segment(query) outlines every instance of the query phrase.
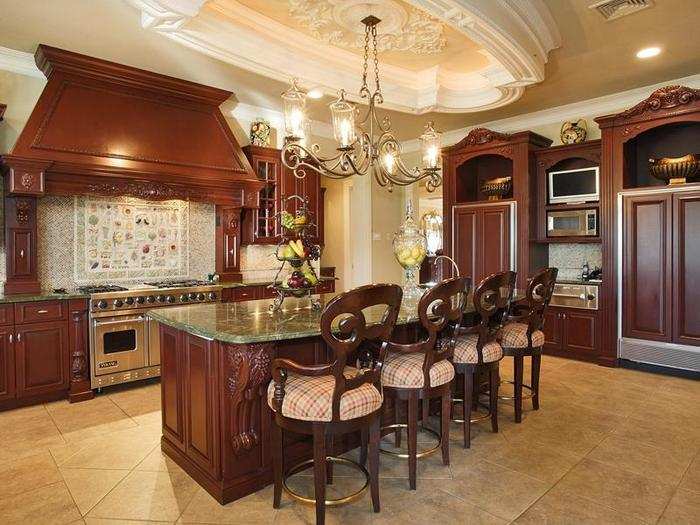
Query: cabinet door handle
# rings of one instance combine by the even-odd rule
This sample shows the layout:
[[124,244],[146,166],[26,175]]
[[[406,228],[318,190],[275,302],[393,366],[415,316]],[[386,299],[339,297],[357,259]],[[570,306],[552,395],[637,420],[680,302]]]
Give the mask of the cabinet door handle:
[[9,342],[12,343],[14,342],[14,338],[13,334],[9,334]]
[[37,313],[40,314],[45,314],[49,313],[48,310],[42,309],[43,310],[38,310]]
[[21,342],[21,333],[18,333],[17,336],[17,342]]
[[19,257],[22,258],[24,258],[25,253],[23,249],[21,249],[19,253]]

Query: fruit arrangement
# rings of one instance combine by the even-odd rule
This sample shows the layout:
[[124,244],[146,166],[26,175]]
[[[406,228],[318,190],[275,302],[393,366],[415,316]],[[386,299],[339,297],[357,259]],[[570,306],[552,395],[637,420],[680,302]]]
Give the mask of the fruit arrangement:
[[419,244],[412,247],[406,246],[400,247],[395,255],[400,265],[404,268],[412,268],[418,266],[420,266],[426,255],[427,251],[423,245]]
[[[300,201],[294,214],[284,210],[278,216],[283,228],[282,239],[276,247],[276,258],[282,262],[271,288],[275,289],[278,295],[271,307],[272,311],[280,308],[286,296],[303,297],[308,295],[311,299],[312,308],[320,308],[320,303],[311,296],[319,282],[311,261],[319,261],[321,253],[320,247],[311,241],[308,236],[310,231],[315,231],[316,226],[311,219],[311,215],[308,210],[308,200],[297,195],[293,195],[283,200],[285,204],[295,199]],[[290,268],[285,272],[288,263]],[[285,278],[279,278],[286,273]]]
[[395,258],[404,270],[404,275],[403,298],[408,301],[414,300],[418,300],[422,294],[422,290],[418,287],[417,278],[417,272],[427,253],[427,243],[426,238],[418,225],[413,218],[413,210],[411,201],[407,201],[405,220],[399,230],[395,233],[393,241],[393,247]]

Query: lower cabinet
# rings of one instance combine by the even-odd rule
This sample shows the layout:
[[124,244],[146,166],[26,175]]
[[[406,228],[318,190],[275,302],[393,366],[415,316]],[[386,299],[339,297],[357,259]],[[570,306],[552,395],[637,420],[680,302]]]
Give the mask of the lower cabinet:
[[10,342],[10,338],[12,327],[0,328],[0,401],[3,401],[15,398],[15,351],[14,345]]
[[599,349],[599,332],[598,311],[568,308],[548,307],[545,313],[543,330],[545,337],[544,349],[546,353],[560,356],[593,361],[597,360]]
[[[268,288],[267,285],[249,285],[245,286],[239,286],[231,288],[224,288],[222,292],[222,298],[223,302],[239,302],[263,299],[271,299],[277,296],[275,290]],[[331,293],[335,291],[335,280],[325,279],[319,282],[316,289],[317,293]]]

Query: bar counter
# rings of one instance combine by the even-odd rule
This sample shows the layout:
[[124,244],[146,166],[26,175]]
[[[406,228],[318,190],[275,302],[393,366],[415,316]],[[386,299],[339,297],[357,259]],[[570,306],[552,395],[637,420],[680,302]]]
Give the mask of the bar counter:
[[[290,358],[305,365],[328,363],[330,354],[320,335],[320,311],[311,309],[308,299],[286,299],[282,311],[269,311],[270,300],[196,305],[154,310],[147,314],[160,325],[162,418],[163,422],[162,450],[223,505],[263,488],[272,482],[270,435],[273,418],[266,400],[272,359],[279,357]],[[285,464],[312,457],[311,444],[305,437],[286,433],[285,438]],[[403,304],[395,332],[397,339],[414,338],[417,324],[416,303]],[[357,436],[350,434],[345,440],[334,444],[336,454],[358,445]],[[381,321],[382,309],[370,310],[364,313],[369,323]],[[394,409],[385,402],[384,423],[393,423]],[[323,306],[336,294],[326,294],[319,297]]]

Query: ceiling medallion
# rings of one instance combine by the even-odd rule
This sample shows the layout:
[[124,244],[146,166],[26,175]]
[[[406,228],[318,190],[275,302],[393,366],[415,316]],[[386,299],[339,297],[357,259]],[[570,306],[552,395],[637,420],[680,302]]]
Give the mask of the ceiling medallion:
[[377,36],[377,47],[380,52],[389,51],[407,51],[420,55],[428,55],[440,53],[446,45],[446,39],[443,35],[443,24],[422,11],[412,7],[406,8],[393,0],[289,0],[289,13],[292,18],[310,30],[311,35],[316,39],[335,46],[364,49],[364,32],[357,30],[366,14],[371,13],[383,21],[382,34]]
[[[390,118],[386,115],[380,119],[376,112],[376,106],[383,103],[379,74],[377,32],[377,25],[381,20],[371,14],[360,21],[365,25],[363,74],[359,97],[367,100],[368,108],[360,119],[360,109],[345,99],[345,90],[340,90],[339,98],[330,105],[334,137],[338,144],[335,154],[325,157],[320,154],[320,147],[317,143],[309,147],[307,143],[310,133],[308,120],[305,115],[306,93],[298,87],[295,78],[290,88],[282,94],[285,122],[285,145],[281,153],[282,162],[298,178],[304,178],[308,169],[330,178],[340,179],[371,173],[379,185],[391,191],[394,185],[405,186],[424,180],[426,189],[431,192],[443,182],[440,174],[441,154],[440,136],[430,121],[420,138],[422,157],[422,167],[407,168],[401,158],[402,147],[392,133]],[[370,60],[373,66],[373,79],[368,80]],[[374,80],[373,90],[368,87]]]

